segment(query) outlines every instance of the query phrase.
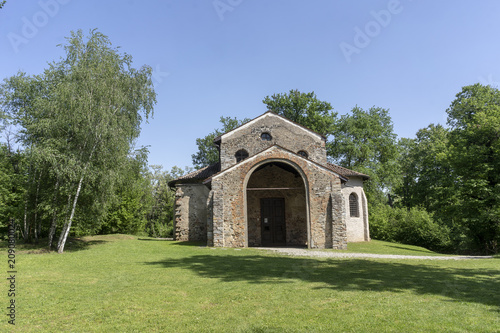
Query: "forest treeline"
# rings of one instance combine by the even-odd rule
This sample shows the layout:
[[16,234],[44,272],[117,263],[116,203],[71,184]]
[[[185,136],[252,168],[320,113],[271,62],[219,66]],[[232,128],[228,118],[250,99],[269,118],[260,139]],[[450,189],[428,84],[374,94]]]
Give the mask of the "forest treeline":
[[[172,236],[175,194],[166,183],[190,171],[189,167],[163,170],[161,166],[147,166],[147,148],[135,147],[134,143],[140,133],[141,123],[152,116],[156,97],[151,79],[151,67],[132,68],[132,57],[114,48],[106,36],[94,30],[86,38],[81,31],[72,33],[64,47],[66,56],[51,64],[42,74],[30,75],[21,72],[4,80],[0,87],[0,104],[1,132],[4,142],[0,143],[0,231],[5,237],[9,223],[14,222],[18,227],[18,237],[27,242],[43,242],[62,253],[68,235],[78,236],[109,233],[142,234],[157,237]],[[347,114],[339,116],[329,102],[318,100],[314,92],[304,93],[296,90],[265,97],[263,101],[267,109],[277,113],[326,136],[328,161],[370,175],[365,187],[369,203],[371,238],[418,245],[441,251],[460,253],[498,253],[500,236],[500,91],[493,87],[476,84],[462,88],[446,111],[448,116],[447,126],[432,124],[418,131],[415,138],[397,138],[388,109],[373,106],[366,110],[356,106]],[[218,155],[213,143],[215,137],[249,120],[221,116],[221,127],[196,140],[198,151],[192,155],[193,165],[196,169],[217,161]]]

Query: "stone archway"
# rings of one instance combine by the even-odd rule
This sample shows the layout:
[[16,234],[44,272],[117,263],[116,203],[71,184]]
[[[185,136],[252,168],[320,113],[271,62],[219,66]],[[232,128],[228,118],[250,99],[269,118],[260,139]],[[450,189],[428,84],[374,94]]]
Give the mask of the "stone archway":
[[306,177],[300,168],[290,161],[278,159],[274,159],[261,162],[252,168],[245,179],[245,202],[247,241],[247,246],[308,246],[310,230],[309,217],[308,190]]

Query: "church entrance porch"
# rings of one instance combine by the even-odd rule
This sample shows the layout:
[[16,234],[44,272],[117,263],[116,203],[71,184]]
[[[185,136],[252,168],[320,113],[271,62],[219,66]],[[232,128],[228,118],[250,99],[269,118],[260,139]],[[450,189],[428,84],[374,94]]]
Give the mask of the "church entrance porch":
[[262,165],[255,169],[249,179],[246,190],[247,198],[248,246],[295,246],[306,247],[308,238],[307,223],[307,209],[305,185],[302,177],[295,167],[287,163],[274,161]]

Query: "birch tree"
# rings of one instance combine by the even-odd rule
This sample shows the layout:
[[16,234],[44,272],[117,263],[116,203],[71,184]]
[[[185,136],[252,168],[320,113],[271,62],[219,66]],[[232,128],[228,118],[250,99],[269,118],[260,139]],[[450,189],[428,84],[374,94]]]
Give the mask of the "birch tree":
[[22,129],[23,144],[35,147],[39,152],[43,152],[43,160],[50,165],[54,191],[65,194],[67,200],[59,200],[53,196],[48,201],[66,203],[65,216],[57,247],[59,254],[64,251],[65,244],[78,210],[79,201],[84,187],[96,197],[103,198],[106,191],[111,188],[116,177],[115,167],[125,160],[133,142],[140,135],[140,124],[151,116],[156,99],[151,78],[153,72],[149,66],[144,66],[139,69],[132,68],[132,57],[112,46],[108,37],[93,29],[88,37],[84,37],[82,31],[72,32],[63,48],[66,56],[51,64],[41,75],[30,77],[22,73],[6,81],[4,88],[3,106],[10,112],[14,114],[18,124]]

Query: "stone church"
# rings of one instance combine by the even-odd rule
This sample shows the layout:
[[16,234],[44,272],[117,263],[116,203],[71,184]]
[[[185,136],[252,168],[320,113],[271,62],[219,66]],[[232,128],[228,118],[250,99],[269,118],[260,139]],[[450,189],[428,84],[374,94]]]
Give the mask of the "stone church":
[[313,131],[269,111],[243,125],[214,139],[214,144],[219,150],[219,162],[195,171],[169,182],[169,186],[176,189],[174,226],[175,239],[181,241],[205,241],[209,247],[248,247],[297,246],[322,249],[326,248],[345,249],[348,242],[370,241],[369,233],[367,201],[362,184],[369,176],[327,162],[325,137]]

